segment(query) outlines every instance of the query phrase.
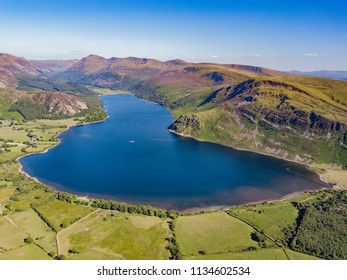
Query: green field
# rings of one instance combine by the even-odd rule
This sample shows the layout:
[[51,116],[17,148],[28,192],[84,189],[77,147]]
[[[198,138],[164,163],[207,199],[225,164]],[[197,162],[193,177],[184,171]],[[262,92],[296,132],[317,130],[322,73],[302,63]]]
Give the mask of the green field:
[[2,254],[0,254],[0,260],[47,260],[51,259],[46,253],[46,252],[41,249],[37,246],[33,244],[29,245],[23,245],[25,246],[10,251]]
[[285,249],[286,252],[289,258],[289,259],[294,260],[317,260],[320,259],[314,256],[309,255],[294,251],[293,250]]
[[302,254],[288,249],[274,248],[266,249],[268,248],[248,252],[230,253],[226,253],[210,255],[202,255],[188,256],[184,259],[195,260],[289,260],[287,259],[294,260],[317,260],[318,258],[308,255]]
[[56,251],[56,245],[55,234],[52,229],[47,226],[32,209],[28,209],[27,211],[19,212],[9,215],[9,216],[18,226],[22,231],[27,233],[33,238],[35,243],[48,253],[49,252]]
[[195,255],[199,254],[199,251],[205,251],[206,255],[229,252],[236,252],[244,250],[251,246],[258,247],[257,242],[253,241],[250,236],[254,230],[249,226],[242,222],[228,215],[224,212],[217,212],[200,215],[178,217],[175,222],[175,234],[183,256]]
[[298,212],[297,208],[288,201],[284,202],[280,201],[278,202],[264,203],[250,206],[246,206],[238,208],[232,208],[230,212],[247,221],[267,234],[273,238],[278,241],[282,241],[285,239],[285,235],[283,231],[285,228],[292,227],[294,228],[296,225],[296,219],[298,216]]
[[106,253],[98,251],[94,249],[86,249],[86,250],[79,254],[74,255],[71,257],[69,257],[69,260],[122,260],[122,258],[118,256],[120,255],[110,253]]
[[58,231],[66,227],[82,218],[92,212],[94,210],[90,207],[73,204],[62,201],[54,200],[46,204],[35,208],[42,216],[46,218],[56,231]]
[[61,253],[73,259],[80,256],[69,253],[73,248],[83,258],[87,256],[93,259],[108,258],[131,259],[168,259],[169,255],[165,248],[167,244],[166,239],[170,234],[166,220],[161,219],[157,217],[153,217],[130,215],[113,211],[105,211],[101,210],[95,212],[86,218],[76,223],[63,231],[59,234],[59,238],[61,245]]
[[29,236],[28,235],[10,222],[4,217],[0,216],[0,237],[1,235],[0,242],[0,252],[2,252],[16,248],[20,247],[20,246],[24,245],[24,239]]

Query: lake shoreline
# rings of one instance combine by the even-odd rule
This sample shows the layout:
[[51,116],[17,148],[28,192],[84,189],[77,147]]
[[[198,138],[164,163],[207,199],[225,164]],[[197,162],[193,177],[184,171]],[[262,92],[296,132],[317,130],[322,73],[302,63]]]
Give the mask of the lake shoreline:
[[[224,206],[219,205],[203,207],[191,207],[197,210],[193,213],[204,211],[218,211],[232,208],[232,207],[251,204],[256,204],[265,202],[278,201],[284,200],[291,199],[305,192],[310,191],[319,191],[327,187],[324,187],[318,190],[311,190],[309,189],[298,192],[290,193],[283,196],[277,199],[269,200],[260,200],[234,205],[229,206],[223,205]],[[273,156],[262,153],[258,153],[253,151],[245,150],[238,149],[218,143],[203,140],[195,138],[191,136],[178,133],[174,131],[167,129],[172,133],[184,137],[193,139],[197,141],[211,143],[234,149],[253,153],[265,155],[271,157],[296,163],[297,164],[299,163],[307,168],[312,171],[319,175],[321,181],[327,183],[318,172],[312,170],[302,163]],[[64,132],[68,130],[73,127],[82,126],[86,125],[99,123],[103,122],[109,118],[109,115],[105,119],[98,121],[90,123],[81,124],[77,124],[71,125],[66,128],[53,137],[59,141],[52,146],[47,148],[43,151],[38,153],[45,153],[47,152],[61,143],[59,136]],[[20,162],[21,158],[32,155],[37,153],[31,153],[19,157],[17,160],[19,164],[19,171],[28,177],[32,179],[57,191],[62,191],[55,187],[44,183],[40,182],[38,178],[31,176],[23,170],[23,167]],[[80,194],[84,196],[87,195],[88,199],[92,200],[95,199],[99,199],[92,196],[86,193]],[[187,209],[177,211],[184,213],[189,213],[186,211],[190,211],[188,207]],[[134,95],[136,97],[147,102],[151,101],[139,98],[138,96]],[[162,104],[151,102],[151,103],[157,104],[165,108]],[[172,116],[173,116],[172,111],[168,110]],[[101,194],[100,198],[104,196]],[[71,193],[71,191],[67,191],[67,192]]]
[[315,173],[319,176],[320,180],[321,181],[331,186],[332,187],[334,187],[334,185],[330,183],[323,178],[322,174],[312,169],[311,169],[309,165],[302,162],[284,158],[283,157],[279,157],[275,155],[268,154],[261,152],[257,152],[245,149],[237,148],[219,143],[209,141],[205,140],[186,134],[177,132],[177,131],[170,129],[167,130],[174,134],[182,137],[187,138],[193,139],[200,142],[212,143],[215,144],[230,148],[235,150],[240,151],[248,152],[270,157],[294,163],[299,164],[305,167],[309,170]]
[[32,155],[38,154],[42,154],[46,153],[50,150],[61,144],[61,139],[60,141],[59,136],[63,133],[67,131],[71,128],[81,126],[95,124],[100,123],[106,121],[109,117],[108,115],[105,119],[88,123],[79,124],[77,123],[72,125],[68,125],[65,129],[61,131],[56,135],[53,137],[58,140],[58,141],[51,146],[39,152],[34,152],[23,155],[17,158],[16,159],[19,165],[18,170],[19,172],[32,179],[36,182],[58,191],[57,189],[52,186],[50,186],[47,184],[40,182],[38,178],[35,177],[30,175],[23,170],[23,166],[20,162],[21,159]]

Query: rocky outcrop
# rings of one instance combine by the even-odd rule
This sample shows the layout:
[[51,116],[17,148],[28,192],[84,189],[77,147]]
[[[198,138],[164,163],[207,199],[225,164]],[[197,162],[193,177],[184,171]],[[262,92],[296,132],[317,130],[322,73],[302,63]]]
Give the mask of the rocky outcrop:
[[11,106],[10,111],[16,111],[20,114],[27,120],[39,119],[48,118],[63,118],[76,115],[88,109],[88,106],[86,102],[80,98],[74,95],[58,92],[43,92],[35,94],[22,94],[16,102]]
[[225,76],[226,75],[220,72],[218,72],[214,71],[216,72],[211,72],[204,75],[202,77],[211,79],[212,80],[217,83],[220,83],[224,81]]
[[314,112],[311,112],[310,115],[310,128],[323,130],[327,130],[344,131],[342,132],[347,131],[347,124],[330,120],[319,115]]
[[84,110],[88,109],[86,102],[77,97],[73,95],[59,92],[44,92],[35,94],[32,98],[33,102],[40,104],[52,115],[64,115],[71,116],[76,114]]
[[181,116],[171,124],[168,128],[170,130],[176,131],[176,132],[180,133],[184,131],[186,129],[198,131],[200,128],[200,122],[199,117],[193,114],[193,115],[190,116],[188,115]]
[[200,70],[196,67],[185,67],[183,70],[187,72],[196,72]]

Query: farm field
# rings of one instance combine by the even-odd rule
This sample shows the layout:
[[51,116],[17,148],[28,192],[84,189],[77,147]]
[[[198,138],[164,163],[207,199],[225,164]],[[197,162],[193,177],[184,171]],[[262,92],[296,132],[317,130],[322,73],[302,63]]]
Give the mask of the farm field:
[[180,249],[183,256],[196,255],[200,252],[204,252],[207,255],[218,253],[233,252],[238,252],[246,249],[249,247],[258,247],[258,243],[251,239],[251,234],[254,230],[249,226],[242,222],[230,216],[224,212],[217,212],[200,215],[178,217],[175,223],[175,232],[178,244],[180,245]]
[[189,256],[184,259],[197,260],[288,260],[288,256],[290,260],[314,260],[319,259],[313,256],[307,255],[292,251],[288,249],[274,248],[269,248],[271,249],[265,248],[267,249],[261,249],[254,251],[246,252],[230,253],[226,253],[210,255],[203,255]]
[[288,201],[283,202],[279,201],[280,202],[264,203],[250,206],[246,206],[238,208],[232,208],[230,212],[245,220],[249,222],[256,227],[262,230],[277,241],[283,241],[285,237],[283,230],[288,227],[296,227],[296,219],[298,216],[298,212],[297,208]]
[[47,252],[52,252],[56,251],[56,245],[55,234],[52,229],[48,227],[46,223],[44,223],[40,217],[36,214],[34,210],[30,209],[22,212],[18,212],[8,215],[18,227],[24,232],[28,234],[33,238],[35,243]]
[[47,220],[57,232],[82,218],[92,212],[93,208],[86,206],[79,205],[73,204],[63,201],[53,200],[44,205],[35,208],[35,210]]
[[29,244],[31,245],[26,245],[2,254],[0,254],[0,260],[47,260],[51,259],[44,251],[37,246],[33,244]]
[[59,238],[61,245],[61,253],[72,258],[77,258],[80,253],[82,258],[87,256],[93,259],[107,258],[130,259],[169,259],[169,252],[164,248],[168,245],[166,239],[170,234],[166,220],[155,217],[151,217],[135,215],[130,215],[113,211],[109,211],[97,210],[87,217],[59,233]]

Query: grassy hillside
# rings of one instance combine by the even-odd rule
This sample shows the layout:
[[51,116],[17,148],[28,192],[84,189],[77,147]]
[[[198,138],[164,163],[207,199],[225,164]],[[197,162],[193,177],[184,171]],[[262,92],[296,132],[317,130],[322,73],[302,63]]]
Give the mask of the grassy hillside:
[[242,65],[200,64],[189,63],[179,60],[163,62],[148,59],[132,58],[113,58],[107,59],[92,55],[81,60],[64,73],[59,74],[61,78],[70,79],[76,83],[98,87],[107,87],[112,89],[129,90],[139,97],[159,103],[170,109],[177,118],[170,129],[177,133],[237,148],[258,152],[307,164],[318,163],[335,163],[346,168],[347,162],[347,82],[319,78],[295,76],[263,68]]
[[7,89],[0,89],[0,119],[5,120],[12,120],[17,121],[24,120],[47,119],[62,119],[70,117],[75,117],[83,119],[87,122],[91,122],[104,119],[106,115],[101,102],[96,94],[86,96],[84,95],[78,95],[61,92],[53,92],[41,91],[30,93],[21,90]]
[[235,86],[229,86],[218,89],[201,101],[200,105],[191,111],[179,117],[170,128],[175,132],[195,137],[201,139],[216,142],[236,148],[269,154],[274,156],[306,163],[336,163],[346,167],[347,161],[347,107],[346,103],[347,93],[347,82],[333,81],[315,78],[301,77],[259,77],[247,80]]

